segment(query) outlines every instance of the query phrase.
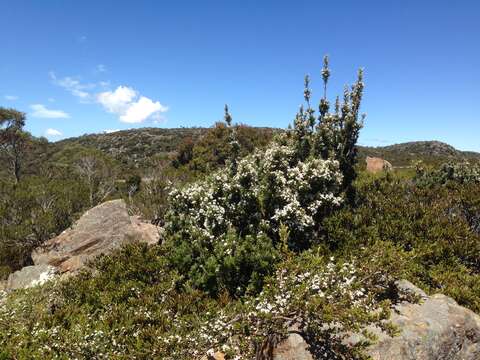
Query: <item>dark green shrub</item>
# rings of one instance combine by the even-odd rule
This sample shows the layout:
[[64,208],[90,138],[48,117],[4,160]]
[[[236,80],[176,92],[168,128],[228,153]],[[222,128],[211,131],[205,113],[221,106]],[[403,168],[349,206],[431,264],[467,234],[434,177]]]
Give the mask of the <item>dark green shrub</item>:
[[471,224],[471,217],[466,216],[459,210],[466,206],[472,214],[479,215],[480,190],[476,184],[450,184],[450,186],[437,185],[430,187],[418,187],[413,183],[388,175],[378,179],[361,183],[359,187],[359,203],[357,208],[345,208],[326,219],[323,223],[324,234],[323,239],[332,250],[355,254],[360,246],[386,246],[390,244],[400,248],[406,255],[404,268],[409,279],[429,291],[440,292],[453,297],[461,304],[479,312],[480,308],[480,295],[479,291],[480,279],[480,237]]
[[231,296],[240,296],[246,293],[257,293],[262,287],[264,277],[272,272],[275,264],[280,257],[272,241],[264,233],[256,236],[250,235],[242,237],[232,232],[228,233],[218,237],[213,243],[200,235],[192,241],[186,241],[181,234],[177,236],[172,236],[166,244],[168,248],[167,256],[171,266],[184,276],[185,285],[201,289],[215,296],[225,291]]

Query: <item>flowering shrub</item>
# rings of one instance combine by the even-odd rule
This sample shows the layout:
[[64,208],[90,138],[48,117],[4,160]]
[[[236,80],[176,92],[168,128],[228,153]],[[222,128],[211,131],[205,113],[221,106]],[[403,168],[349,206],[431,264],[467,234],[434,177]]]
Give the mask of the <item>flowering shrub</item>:
[[204,181],[196,183],[181,190],[174,190],[170,195],[170,208],[166,215],[167,244],[171,249],[169,255],[175,268],[182,274],[187,274],[188,282],[195,286],[213,293],[223,289],[236,296],[247,290],[258,290],[261,285],[261,279],[272,270],[274,262],[278,259],[278,246],[281,228],[288,228],[288,235],[283,240],[293,249],[305,249],[315,236],[320,219],[341,203],[340,188],[342,178],[336,160],[309,159],[302,162],[297,159],[292,147],[275,143],[263,153],[259,152],[238,162],[235,166],[236,172],[231,168],[217,173]]
[[239,161],[237,173],[226,170],[217,173],[203,182],[199,182],[180,190],[173,190],[170,195],[170,208],[167,214],[167,230],[172,234],[180,232],[193,241],[200,238],[211,242],[233,228],[240,235],[252,235],[262,232],[277,240],[280,224],[286,225],[290,231],[290,247],[300,247],[294,241],[299,239],[306,241],[313,234],[319,219],[341,203],[340,189],[342,176],[338,169],[338,162],[333,160],[310,159],[303,162],[297,160],[292,147],[275,143],[264,152],[260,152]]
[[200,291],[178,286],[179,275],[169,269],[163,248],[159,246],[150,248],[141,244],[128,246],[116,253],[97,260],[94,272],[85,272],[62,283],[52,283],[10,295],[4,303],[0,298],[0,353],[6,359],[134,359],[148,358],[171,359],[199,359],[211,349],[225,352],[229,359],[252,359],[271,345],[270,340],[281,340],[293,325],[310,342],[317,345],[320,358],[332,359],[331,354],[342,354],[344,359],[358,359],[359,350],[366,344],[360,343],[352,347],[339,345],[349,331],[358,331],[368,325],[377,325],[388,331],[388,323],[381,321],[387,317],[389,302],[386,295],[391,284],[393,268],[381,253],[368,251],[372,260],[367,265],[355,259],[332,259],[317,255],[317,249],[292,257],[278,265],[274,275],[268,278],[261,293],[236,300],[225,298],[212,298]]
[[[369,255],[369,263],[365,264],[350,256],[335,260],[324,255],[328,249],[314,246],[320,237],[322,221],[345,201],[354,199],[353,182],[355,178],[356,144],[361,123],[358,119],[363,86],[361,71],[357,82],[345,91],[342,104],[337,98],[333,114],[326,96],[326,87],[330,74],[326,58],[322,75],[325,87],[317,116],[310,103],[309,77],[305,82],[305,106],[298,112],[293,129],[281,134],[268,146],[241,159],[242,147],[227,107],[225,113],[227,135],[218,162],[226,164],[224,168],[193,184],[171,191],[165,217],[165,236],[163,244],[149,248],[145,245],[129,245],[116,253],[96,260],[93,271],[86,271],[64,283],[16,293],[0,305],[0,358],[24,358],[129,359],[133,358],[196,359],[219,349],[235,360],[259,358],[293,327],[311,343],[319,358],[359,358],[363,342],[350,346],[341,345],[348,332],[361,330],[370,324],[389,329],[384,320],[388,317],[394,270],[373,252],[363,252],[359,258]],[[182,163],[190,160],[187,147]],[[162,186],[159,197],[164,195]]]
[[440,292],[455,299],[458,303],[476,312],[480,312],[480,241],[480,188],[477,183],[464,184],[452,182],[447,186],[439,184],[428,186],[419,186],[409,179],[403,179],[395,174],[386,174],[379,178],[360,182],[357,187],[359,202],[355,208],[346,207],[336,212],[323,221],[325,241],[333,249],[339,249],[343,252],[357,253],[359,248],[366,246],[370,248],[385,248],[392,245],[400,250],[395,257],[397,261],[403,258],[403,262],[397,266],[407,271],[405,278],[432,294]]
[[[329,104],[325,93],[320,102],[318,118],[310,104],[311,93],[308,76],[305,81],[304,97],[306,102],[306,111],[302,106],[296,117],[293,129],[276,137],[266,149],[261,149],[242,159],[238,159],[240,147],[228,108],[225,107],[225,127],[229,132],[225,158],[226,167],[213,174],[203,181],[195,183],[182,189],[174,189],[170,194],[165,226],[174,266],[182,273],[187,273],[192,284],[213,293],[224,288],[231,294],[238,294],[250,287],[248,280],[251,276],[270,273],[272,267],[267,260],[273,260],[280,243],[295,251],[308,249],[320,234],[322,219],[340,206],[346,195],[351,201],[353,197],[352,183],[355,178],[356,144],[361,123],[358,119],[363,87],[361,71],[358,80],[351,89],[345,89],[343,104],[337,99],[334,113],[329,113]],[[246,273],[245,279],[235,284],[234,279],[220,281],[218,274],[224,266],[224,257],[233,257],[233,263],[251,263],[241,255],[242,260],[235,260],[236,255],[244,253],[236,251],[237,246],[251,249],[252,257],[267,265],[254,270],[250,266],[237,268],[242,275]],[[328,59],[326,57],[322,73],[325,89],[329,78]],[[236,234],[229,237],[225,234]],[[224,246],[228,243],[232,248]]]
[[471,164],[467,162],[461,163],[445,163],[438,169],[431,171],[427,171],[421,166],[416,167],[416,179],[417,184],[425,186],[431,186],[437,184],[445,184],[449,182],[456,182],[461,184],[476,183],[480,183],[480,164]]

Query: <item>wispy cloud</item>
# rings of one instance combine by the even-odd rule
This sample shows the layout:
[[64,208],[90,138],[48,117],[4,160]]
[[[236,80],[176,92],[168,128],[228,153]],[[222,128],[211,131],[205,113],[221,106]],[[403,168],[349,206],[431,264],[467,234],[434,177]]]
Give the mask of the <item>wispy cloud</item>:
[[108,134],[120,131],[120,129],[107,129],[103,130],[103,133]]
[[46,130],[45,133],[46,136],[53,136],[51,137],[61,136],[63,135],[61,131],[54,129],[50,128]]
[[33,117],[44,118],[69,118],[70,116],[69,114],[61,110],[58,110],[48,109],[45,105],[41,104],[34,104],[30,106],[33,111],[31,114]]
[[58,78],[54,71],[50,71],[49,75],[53,83],[65,89],[70,92],[74,96],[79,98],[83,102],[87,102],[91,99],[91,95],[89,91],[86,91],[92,89],[96,87],[96,84],[89,83],[85,84],[81,83],[78,78],[68,77]]
[[157,116],[162,113],[166,112],[169,108],[156,101],[154,101],[148,97],[142,96],[135,90],[127,86],[120,86],[114,91],[108,91],[97,94],[97,100],[108,112],[117,114],[119,116],[119,120],[126,123],[141,123],[150,117]]
[[102,73],[107,71],[107,67],[103,64],[98,64],[95,69],[96,72],[98,73]]
[[18,100],[19,98],[18,96],[10,95],[6,95],[3,97],[7,100],[12,101]]

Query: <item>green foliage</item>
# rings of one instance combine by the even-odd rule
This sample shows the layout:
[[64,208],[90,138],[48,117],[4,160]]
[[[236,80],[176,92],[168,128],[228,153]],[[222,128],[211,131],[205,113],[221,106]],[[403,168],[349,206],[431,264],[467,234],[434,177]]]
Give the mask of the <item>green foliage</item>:
[[185,285],[204,290],[214,296],[225,292],[232,296],[237,297],[247,293],[257,293],[262,287],[264,277],[272,272],[275,262],[279,259],[279,255],[271,240],[265,234],[240,236],[231,231],[218,237],[213,242],[206,238],[199,237],[189,242],[185,241],[181,233],[172,236],[165,244],[169,250],[167,256],[173,269],[184,275]]
[[[381,322],[388,316],[389,297],[392,278],[388,276],[376,276],[381,265],[383,274],[391,268],[378,253],[372,262],[364,265],[356,259],[339,259],[336,263],[319,254],[317,250],[310,251],[279,264],[272,276],[268,278],[262,292],[236,300],[223,296],[212,298],[206,294],[181,285],[181,276],[170,268],[166,254],[169,250],[161,246],[150,247],[138,244],[127,246],[113,254],[99,258],[93,265],[94,271],[84,272],[61,283],[53,283],[13,294],[0,304],[0,346],[6,359],[133,359],[200,359],[209,349],[222,350],[231,358],[250,359],[270,345],[264,339],[281,339],[285,334],[287,324],[283,318],[291,318],[300,324],[324,353],[341,353],[344,359],[359,359],[359,352],[366,343],[359,343],[353,347],[340,347],[343,331],[354,330],[375,324],[391,332],[387,323]],[[320,324],[336,324],[328,332]]]
[[235,133],[236,145],[238,147],[236,151],[238,157],[243,157],[251,153],[256,149],[266,147],[272,139],[274,134],[274,130],[263,128],[254,128],[244,125],[228,125],[224,122],[217,122],[214,126],[207,131],[190,149],[191,153],[187,156],[180,151],[179,155],[190,159],[188,162],[183,162],[189,169],[203,173],[207,173],[220,167],[225,165],[230,156],[232,148],[231,141],[231,130],[233,129]]
[[306,103],[306,108],[302,105],[295,119],[293,135],[297,144],[296,149],[298,157],[303,160],[310,156],[326,159],[330,158],[338,161],[340,170],[343,176],[342,188],[345,192],[348,201],[353,202],[355,198],[353,183],[356,178],[357,142],[363,123],[364,116],[359,114],[364,87],[363,78],[363,71],[359,69],[357,81],[350,87],[345,87],[343,101],[336,99],[334,111],[330,113],[330,104],[327,98],[327,86],[330,75],[328,57],[325,57],[322,72],[324,87],[324,93],[320,101],[318,118],[311,104],[310,80],[308,75],[305,79],[304,99]]
[[[346,90],[343,104],[338,103],[335,114],[330,114],[325,92],[321,101],[319,118],[315,119],[315,112],[310,105],[310,93],[308,76],[305,85],[305,98],[307,110],[300,109],[295,120],[293,130],[277,137],[267,147],[239,160],[241,145],[239,128],[232,125],[232,118],[226,105],[225,110],[225,124],[220,123],[202,140],[207,141],[209,152],[214,148],[217,161],[228,166],[199,182],[180,190],[174,189],[170,195],[165,227],[168,240],[174,239],[172,247],[177,261],[173,262],[179,272],[189,274],[192,285],[212,294],[218,294],[224,287],[231,296],[240,296],[250,284],[240,276],[236,284],[219,278],[215,272],[223,269],[224,259],[234,254],[231,267],[241,270],[246,261],[242,251],[237,252],[236,242],[242,244],[250,242],[255,245],[252,249],[264,257],[262,247],[255,247],[259,240],[269,239],[270,244],[265,250],[278,249],[283,253],[288,250],[299,251],[309,248],[318,235],[322,219],[341,204],[343,191],[351,200],[353,196],[352,182],[355,178],[356,143],[361,125],[358,116],[363,87],[361,71],[358,80],[351,90]],[[325,59],[324,80],[326,89],[329,71]],[[246,277],[255,276],[256,271],[246,267]],[[216,138],[222,138],[221,147],[215,145]],[[193,146],[193,159],[198,148]],[[282,248],[286,240],[289,249]]]
[[14,109],[9,109],[0,107],[0,159],[8,165],[15,182],[19,182],[22,168],[22,163],[26,146],[27,145],[29,136],[23,130],[25,123],[25,114]]
[[458,163],[449,162],[441,165],[440,168],[428,171],[423,166],[417,166],[415,180],[419,186],[425,186],[444,185],[451,182],[463,184],[480,183],[480,163],[469,164],[468,162]]
[[7,266],[13,270],[17,269],[28,264],[31,251],[45,241],[59,233],[69,226],[75,218],[87,206],[86,188],[75,179],[30,177],[23,179],[18,185],[0,181],[0,266]]
[[126,181],[126,187],[129,194],[130,195],[137,193],[140,189],[142,178],[137,174],[127,177],[129,178]]
[[416,162],[421,161],[427,165],[437,167],[446,162],[478,161],[480,157],[479,153],[460,151],[449,145],[438,141],[416,141],[380,147],[359,147],[359,157],[363,162],[366,156],[379,157],[387,160],[395,167],[407,167],[412,168]]
[[[476,312],[480,312],[480,195],[478,166],[452,164],[433,171],[420,171],[413,180],[407,173],[357,176],[357,139],[362,123],[359,112],[363,88],[362,72],[331,112],[326,92],[330,74],[327,57],[322,72],[325,93],[320,100],[318,116],[311,106],[310,78],[306,77],[304,95],[306,104],[297,114],[293,129],[277,135],[272,142],[273,130],[234,125],[227,106],[224,121],[209,129],[152,129],[88,136],[51,145],[35,138],[33,150],[46,149],[47,161],[17,184],[0,181],[0,279],[28,262],[31,249],[70,225],[78,213],[117,192],[116,173],[122,172],[121,193],[128,196],[131,210],[153,220],[166,219],[163,243],[151,247],[136,243],[94,260],[89,269],[63,281],[56,280],[41,287],[0,295],[0,359],[151,359],[199,359],[208,352],[222,350],[229,359],[250,359],[264,355],[294,326],[310,344],[312,353],[334,359],[364,359],[363,349],[375,338],[365,328],[375,325],[392,335],[396,331],[387,321],[392,305],[401,298],[394,281],[405,277],[430,292],[442,291]],[[362,333],[364,340],[347,346],[342,340],[353,332]]]
[[356,209],[346,208],[334,214],[323,222],[324,240],[332,250],[348,253],[356,253],[361,246],[394,246],[401,250],[398,256],[402,256],[406,261],[403,267],[409,280],[433,292],[441,292],[452,297],[461,304],[480,313],[479,273],[480,269],[480,238],[478,229],[480,190],[476,184],[451,184],[447,186],[418,187],[410,181],[399,179],[390,174],[373,180],[359,183],[360,202]]

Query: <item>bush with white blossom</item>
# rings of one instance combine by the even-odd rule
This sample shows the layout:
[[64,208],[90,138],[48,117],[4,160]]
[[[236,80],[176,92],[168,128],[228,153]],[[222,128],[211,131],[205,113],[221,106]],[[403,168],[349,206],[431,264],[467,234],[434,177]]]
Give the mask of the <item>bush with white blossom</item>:
[[[320,102],[318,118],[310,104],[311,93],[310,80],[306,77],[304,94],[306,109],[302,106],[294,122],[294,128],[274,139],[270,146],[238,160],[238,144],[228,107],[225,108],[225,121],[230,133],[229,141],[230,153],[227,166],[203,180],[171,192],[165,220],[167,246],[170,245],[172,262],[180,273],[188,274],[190,284],[213,293],[225,289],[232,295],[242,294],[246,288],[251,288],[248,278],[262,276],[271,271],[276,252],[283,245],[294,251],[307,250],[320,236],[322,219],[347,200],[351,200],[353,196],[352,183],[355,178],[356,144],[361,123],[358,116],[363,87],[361,71],[358,80],[351,89],[346,88],[342,104],[337,98],[334,114],[329,112],[329,104],[325,94]],[[226,279],[227,284],[216,275],[224,268],[226,257],[237,263],[250,262],[244,258],[240,260],[235,258],[236,249],[252,242],[261,244],[261,249],[250,245],[252,257],[259,254],[265,265],[253,269],[249,266],[237,266],[236,271],[244,275],[238,283]],[[328,58],[322,72],[325,88],[329,79]],[[284,237],[279,236],[282,228]],[[235,236],[235,241],[228,240]]]
[[101,257],[87,270],[61,284],[52,284],[14,294],[0,304],[0,359],[133,359],[200,359],[206,354],[222,351],[228,359],[260,359],[292,329],[302,334],[320,358],[360,359],[363,342],[347,346],[341,345],[347,334],[374,325],[389,331],[387,320],[396,266],[390,257],[365,248],[359,258],[369,255],[368,265],[349,255],[339,259],[327,257],[328,250],[319,245],[323,219],[344,203],[351,203],[356,199],[353,184],[355,178],[356,144],[361,126],[359,111],[363,88],[361,71],[357,83],[345,90],[342,103],[337,99],[334,112],[329,111],[326,88],[330,74],[327,57],[322,72],[325,90],[317,116],[311,105],[310,79],[306,77],[304,96],[306,105],[301,107],[295,119],[293,128],[278,136],[267,148],[240,159],[238,141],[229,111],[225,107],[225,121],[230,133],[228,140],[229,157],[224,168],[201,181],[170,191],[163,243],[152,247],[142,244],[131,244],[108,256]]

